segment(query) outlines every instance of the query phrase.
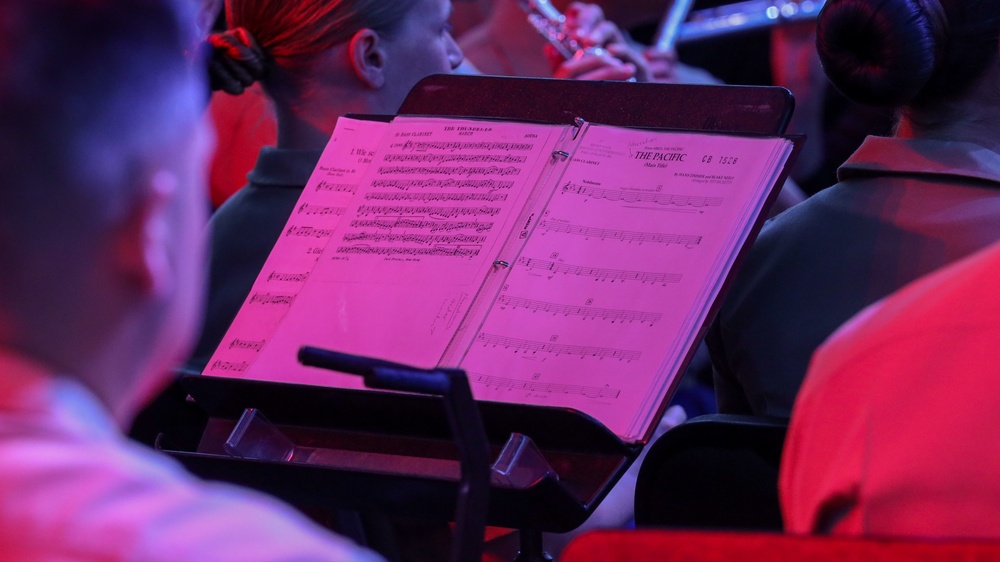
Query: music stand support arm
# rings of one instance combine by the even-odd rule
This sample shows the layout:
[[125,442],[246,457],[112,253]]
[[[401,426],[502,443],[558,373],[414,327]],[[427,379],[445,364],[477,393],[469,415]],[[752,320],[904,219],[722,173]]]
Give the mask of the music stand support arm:
[[304,365],[363,376],[366,387],[441,396],[444,401],[448,420],[459,455],[461,471],[455,517],[455,535],[457,539],[452,545],[450,561],[455,562],[481,561],[486,523],[490,488],[490,457],[488,441],[479,411],[472,394],[466,374],[463,370],[446,368],[422,369],[387,361],[305,346],[299,350],[298,359]]

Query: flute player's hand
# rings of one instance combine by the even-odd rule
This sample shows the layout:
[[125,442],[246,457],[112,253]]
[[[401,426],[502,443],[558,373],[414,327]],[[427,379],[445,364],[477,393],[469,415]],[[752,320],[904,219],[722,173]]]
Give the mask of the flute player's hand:
[[646,61],[642,54],[631,47],[619,27],[604,17],[603,11],[598,5],[573,2],[565,12],[565,30],[585,49],[570,60],[565,62],[552,47],[545,49],[554,67],[554,77],[599,80],[628,80],[634,78],[639,81],[647,81],[649,74]]
[[675,51],[664,52],[653,48],[649,48],[645,50],[644,55],[647,61],[650,74],[650,81],[669,83],[679,83],[682,81],[678,74],[678,58]]

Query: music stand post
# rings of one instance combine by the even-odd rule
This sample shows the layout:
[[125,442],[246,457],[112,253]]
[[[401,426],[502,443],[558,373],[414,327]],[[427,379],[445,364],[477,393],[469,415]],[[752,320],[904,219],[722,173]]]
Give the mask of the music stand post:
[[305,346],[299,349],[298,358],[303,365],[363,376],[366,387],[377,389],[434,395],[443,397],[448,419],[460,458],[461,475],[454,519],[456,540],[452,544],[450,561],[457,562],[480,560],[482,556],[490,489],[490,463],[487,436],[465,372],[459,369],[441,368],[428,370],[376,359]]

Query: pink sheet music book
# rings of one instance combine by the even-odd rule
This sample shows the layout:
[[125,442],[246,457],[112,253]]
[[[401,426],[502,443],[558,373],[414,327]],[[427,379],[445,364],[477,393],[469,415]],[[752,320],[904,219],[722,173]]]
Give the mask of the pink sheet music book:
[[203,373],[209,375],[362,389],[360,378],[299,365],[295,357],[300,346],[309,345],[425,367],[445,366],[465,369],[476,399],[574,408],[595,418],[628,443],[642,440],[652,425],[701,330],[741,247],[745,244],[794,147],[786,138],[630,129],[586,123],[570,126],[445,118],[398,117],[388,123],[342,118],[292,215],[241,310]]

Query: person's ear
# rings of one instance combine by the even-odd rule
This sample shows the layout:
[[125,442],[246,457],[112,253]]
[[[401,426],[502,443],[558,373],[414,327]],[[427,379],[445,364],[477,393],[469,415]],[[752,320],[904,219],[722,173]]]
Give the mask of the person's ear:
[[162,170],[155,173],[146,181],[147,185],[140,196],[129,207],[127,214],[113,233],[113,262],[121,280],[134,291],[143,296],[163,295],[171,291],[174,283],[172,261],[170,257],[170,201],[176,195],[177,179],[173,174]]
[[349,41],[349,54],[351,66],[359,80],[371,88],[378,89],[382,87],[386,81],[385,71],[386,55],[384,48],[384,42],[376,31],[366,28],[355,33]]

